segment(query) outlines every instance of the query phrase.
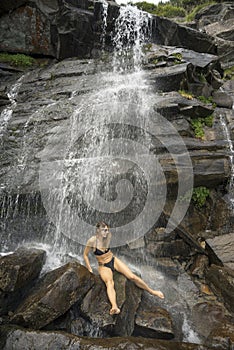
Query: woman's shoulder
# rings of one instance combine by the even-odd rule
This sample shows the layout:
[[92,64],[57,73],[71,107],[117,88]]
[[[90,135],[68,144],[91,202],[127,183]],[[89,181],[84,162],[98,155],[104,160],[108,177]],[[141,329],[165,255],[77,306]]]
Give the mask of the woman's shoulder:
[[90,238],[89,239],[87,242],[87,245],[91,247],[95,247],[94,246],[96,243],[96,236],[95,235]]

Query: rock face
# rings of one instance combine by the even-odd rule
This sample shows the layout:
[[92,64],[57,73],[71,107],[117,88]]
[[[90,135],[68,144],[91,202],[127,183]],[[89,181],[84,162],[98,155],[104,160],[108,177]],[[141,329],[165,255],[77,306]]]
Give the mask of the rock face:
[[92,286],[94,282],[92,276],[85,267],[75,262],[72,262],[48,273],[41,279],[34,289],[15,312],[11,320],[14,323],[30,328],[39,329],[43,327],[66,312],[75,302],[80,301]]
[[51,332],[39,332],[23,329],[18,329],[15,327],[4,327],[0,326],[0,344],[2,350],[10,350],[13,346],[17,346],[17,350],[28,350],[32,348],[35,350],[39,350],[43,349],[48,350],[52,348],[61,349],[68,348],[72,350],[78,349],[85,350],[93,349],[98,350],[116,349],[127,350],[131,349],[135,350],[139,349],[149,350],[153,349],[158,350],[174,350],[175,348],[179,350],[209,350],[209,348],[205,346],[195,344],[181,343],[176,342],[174,343],[170,343],[160,340],[137,338],[124,338],[96,339],[85,339],[63,333]]
[[[101,48],[101,43],[100,39],[103,31],[103,18],[102,20],[103,6],[98,2],[94,2],[90,0],[74,2],[70,0],[62,1],[53,0],[46,2],[42,0],[38,1],[22,1],[3,3],[0,9],[0,27],[1,51],[18,52],[51,56],[61,59],[68,57],[94,57]],[[217,53],[217,46],[214,42],[212,36],[173,22],[165,18],[157,17],[153,16],[152,24],[153,32],[152,38],[155,43],[163,45],[167,45],[183,47],[200,52],[205,52],[215,54]],[[114,21],[117,17],[119,12],[119,7],[114,1],[109,1],[108,6],[107,19],[105,33],[105,41],[107,46],[112,46],[111,37]],[[12,24],[10,32],[7,25],[10,21]]]
[[[5,6],[5,14],[0,18],[1,36],[1,51],[16,52],[20,52],[30,54],[37,54],[59,58],[71,57],[75,56],[82,57],[90,57],[95,44],[97,34],[95,28],[99,25],[95,23],[93,2],[85,1],[80,1],[76,3],[72,1],[67,1],[63,2],[55,0],[50,2],[40,1],[18,1],[13,5]],[[7,21],[12,23],[10,32],[6,26]],[[92,9],[89,9],[90,5]]]
[[217,52],[221,58],[224,65],[230,62],[234,62],[233,50],[234,44],[234,29],[233,24],[234,8],[232,2],[228,2],[224,3],[214,4],[205,8],[196,14],[195,18],[196,24],[198,29],[210,35],[216,39],[215,41],[217,46]]
[[33,281],[38,277],[41,271],[43,265],[45,261],[45,252],[41,250],[35,249],[28,249],[21,248],[14,253],[0,258],[0,315],[4,315],[9,311],[14,311],[14,310],[31,286]]

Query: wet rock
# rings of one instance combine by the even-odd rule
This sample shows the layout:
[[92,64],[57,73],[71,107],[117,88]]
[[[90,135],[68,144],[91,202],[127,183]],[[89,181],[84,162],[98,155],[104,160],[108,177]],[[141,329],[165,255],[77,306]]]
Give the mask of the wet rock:
[[210,346],[218,350],[228,350],[233,348],[234,344],[234,326],[232,323],[224,322],[224,323],[212,330],[208,337],[206,342],[207,346]]
[[13,311],[20,302],[23,297],[28,289],[32,286],[32,282],[38,277],[45,261],[45,251],[37,249],[33,249],[19,248],[13,253],[0,258],[0,315],[4,314],[10,310]]
[[219,91],[214,91],[212,95],[213,99],[213,100],[219,108],[220,107],[227,108],[231,109],[233,105],[234,101],[231,96],[226,93],[227,92]]
[[192,309],[192,319],[194,323],[196,326],[196,328],[200,335],[201,335],[206,339],[213,330],[223,326],[223,324],[227,322],[227,316],[228,318],[227,312],[221,303],[218,302],[214,300],[210,301],[208,301],[198,302]]
[[2,1],[0,5],[0,15],[3,15],[1,14],[6,13],[20,7],[20,6],[24,5],[27,1],[28,0],[11,0],[7,1]]
[[15,312],[11,320],[11,322],[28,327],[39,329],[43,327],[66,312],[74,303],[82,299],[90,289],[94,283],[94,279],[93,276],[85,267],[74,261],[48,273],[36,284],[33,290]]
[[225,306],[230,312],[234,312],[234,297],[233,293],[234,283],[234,270],[231,269],[227,267],[223,267],[212,264],[206,273],[206,278],[215,294],[218,295],[223,298]]
[[216,47],[213,41],[212,37],[206,34],[185,26],[175,23],[168,19],[160,17],[155,17],[153,25],[153,39],[157,44],[175,46],[185,48],[199,52],[214,54],[216,54]]
[[135,323],[134,335],[139,336],[153,338],[166,339],[170,339],[174,338],[173,327],[171,318],[168,312],[164,309],[151,303],[144,297],[139,307],[136,314]]
[[81,338],[66,333],[54,332],[40,332],[13,327],[1,326],[0,329],[0,345],[2,350],[10,350],[17,345],[17,350],[28,350],[33,348],[35,350],[49,350],[53,349],[60,350],[67,348],[71,350],[89,350],[93,349],[98,350],[136,350],[140,349],[149,350],[175,350],[175,348],[178,350],[210,350],[206,346],[195,344],[175,342],[171,342],[164,340],[148,339],[144,338],[122,337],[124,338],[119,337],[100,339]]
[[198,255],[195,260],[193,264],[190,269],[191,274],[197,276],[201,279],[202,277],[203,279],[205,275],[205,271],[208,266],[209,262],[209,260],[207,256],[203,255]]
[[184,63],[176,66],[167,67],[163,68],[158,68],[150,71],[149,79],[152,83],[152,85],[154,84],[156,90],[159,91],[176,91],[180,89],[181,89],[181,82],[184,78],[185,79],[188,63]]
[[226,265],[234,270],[234,233],[228,233],[230,234],[226,234],[219,236],[217,236],[211,239],[207,239],[207,242],[212,249],[218,257],[222,262],[222,263]]
[[120,315],[111,316],[109,313],[111,306],[106,293],[106,287],[100,277],[96,278],[95,286],[88,292],[81,304],[81,312],[84,318],[88,319],[90,321],[94,328],[99,329],[111,335],[127,336],[132,334],[134,329],[134,321],[136,309],[138,308],[140,302],[142,290],[136,287],[133,283],[129,281],[122,275],[116,272],[114,275],[114,279],[118,306],[121,310]]
[[152,256],[157,257],[175,257],[182,256],[184,257],[188,255],[190,250],[189,246],[182,240],[177,239],[177,240],[169,242],[148,242],[147,247],[147,249]]
[[[121,312],[118,316],[114,330],[114,334],[117,335],[125,336],[132,335],[134,328],[135,315],[141,300],[142,290],[134,285],[133,282],[127,281],[126,284],[125,291],[124,289],[125,295],[125,301],[122,308]],[[123,288],[120,284],[120,289],[121,287],[123,291]],[[117,290],[117,294],[118,296],[118,292]]]

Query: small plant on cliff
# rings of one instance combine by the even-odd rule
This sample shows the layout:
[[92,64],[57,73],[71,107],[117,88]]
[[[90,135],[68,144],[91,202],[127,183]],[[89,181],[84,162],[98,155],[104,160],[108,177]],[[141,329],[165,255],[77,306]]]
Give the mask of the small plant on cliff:
[[190,122],[194,132],[195,137],[200,139],[204,139],[205,134],[204,130],[204,126],[211,127],[213,126],[213,121],[214,117],[213,114],[206,117],[200,117],[192,119]]
[[194,97],[192,94],[184,90],[180,90],[177,92],[179,92],[181,96],[186,98],[189,99],[193,99]]
[[198,96],[197,98],[202,102],[206,104],[212,104],[213,102],[213,97],[211,96],[207,98],[204,96]]
[[205,135],[203,127],[204,124],[203,123],[202,118],[195,118],[197,119],[192,119],[191,121],[191,125],[194,132],[195,137],[200,139],[204,139],[204,135]]
[[207,188],[203,186],[201,186],[193,189],[192,200],[194,203],[196,207],[201,208],[204,206],[207,199],[210,194],[210,190]]
[[29,56],[22,54],[16,54],[0,53],[0,62],[3,62],[8,63],[15,66],[25,67],[29,67],[36,63],[35,59]]
[[228,68],[226,69],[225,69],[224,73],[224,77],[227,81],[228,80],[234,79],[234,66]]
[[213,114],[210,115],[204,118],[204,122],[207,127],[212,127],[213,126],[214,116]]

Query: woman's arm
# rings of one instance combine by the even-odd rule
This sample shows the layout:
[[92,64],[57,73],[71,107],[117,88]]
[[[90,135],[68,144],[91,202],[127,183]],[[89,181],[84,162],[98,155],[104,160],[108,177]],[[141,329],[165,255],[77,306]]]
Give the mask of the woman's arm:
[[84,251],[83,255],[86,266],[88,270],[92,273],[93,271],[91,267],[90,262],[88,256],[88,255],[90,251],[93,246],[92,238],[90,239],[89,239],[84,250]]

